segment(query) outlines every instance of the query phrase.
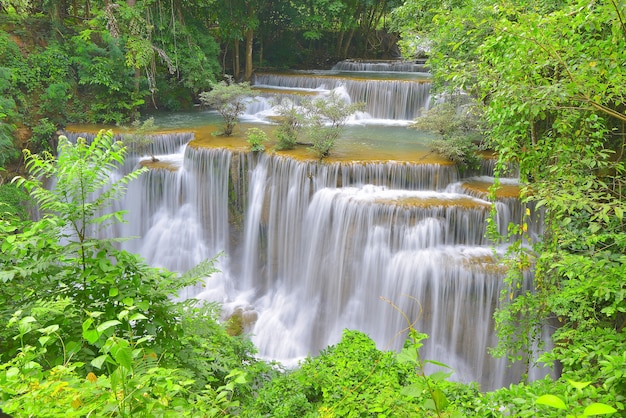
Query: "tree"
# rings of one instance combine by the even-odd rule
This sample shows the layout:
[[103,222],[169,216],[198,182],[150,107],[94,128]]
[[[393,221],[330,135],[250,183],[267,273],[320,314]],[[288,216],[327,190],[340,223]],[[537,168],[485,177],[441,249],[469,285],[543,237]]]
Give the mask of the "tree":
[[223,135],[229,136],[232,135],[234,128],[238,122],[239,118],[245,111],[247,105],[254,95],[253,91],[249,83],[245,82],[241,83],[235,83],[231,78],[214,84],[212,90],[200,94],[200,100],[205,105],[214,108],[221,115],[225,122]]
[[279,150],[287,150],[295,148],[298,136],[305,124],[304,115],[300,108],[294,104],[291,100],[285,99],[278,104],[278,105],[273,106],[277,114],[279,124],[276,133],[278,139],[278,143],[276,147]]
[[[482,137],[480,122],[482,115],[479,104],[461,95],[447,95],[445,100],[428,109],[411,124],[412,128],[433,132],[439,134],[441,138],[433,140],[429,145],[432,150],[455,163],[462,171],[480,167],[480,158],[478,152]],[[467,100],[470,103],[462,103]]]
[[332,90],[331,93],[325,96],[303,101],[304,117],[307,133],[312,142],[311,148],[318,157],[322,159],[330,155],[331,151],[342,132],[348,118],[358,111],[364,109],[365,104],[361,102],[355,103],[351,103]]

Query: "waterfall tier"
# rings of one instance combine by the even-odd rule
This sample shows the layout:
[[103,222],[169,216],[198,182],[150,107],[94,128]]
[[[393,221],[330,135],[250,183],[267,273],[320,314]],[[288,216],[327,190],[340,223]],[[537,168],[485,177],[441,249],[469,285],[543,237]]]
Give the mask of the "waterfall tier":
[[304,92],[332,90],[340,87],[344,87],[352,102],[366,102],[366,111],[372,118],[388,120],[413,120],[419,115],[419,111],[428,105],[431,85],[429,79],[424,78],[412,79],[379,79],[375,80],[337,75],[267,74],[255,74],[253,85],[262,89],[272,88],[293,89],[300,89]]
[[352,60],[345,60],[339,62],[332,67],[332,71],[356,72],[354,71],[363,72],[413,72],[428,73],[429,70],[423,62],[402,61],[396,60],[374,61]]

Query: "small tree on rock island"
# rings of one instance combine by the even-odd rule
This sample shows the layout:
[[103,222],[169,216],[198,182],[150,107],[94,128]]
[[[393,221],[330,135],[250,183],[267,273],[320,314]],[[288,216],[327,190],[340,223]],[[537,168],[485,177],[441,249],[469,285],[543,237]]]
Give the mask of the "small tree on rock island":
[[238,122],[239,118],[244,112],[247,104],[254,95],[253,91],[249,83],[245,82],[241,83],[237,83],[233,82],[232,78],[214,84],[212,90],[200,93],[199,98],[203,104],[215,109],[223,117],[225,124],[222,134],[226,136],[232,135],[234,128]]
[[311,150],[321,159],[329,156],[331,151],[342,132],[348,118],[358,111],[362,111],[365,107],[365,103],[361,102],[354,103],[350,103],[344,100],[340,95],[333,91],[328,96],[320,97],[310,100],[306,100],[302,103],[305,110],[305,123],[308,135],[312,142]]

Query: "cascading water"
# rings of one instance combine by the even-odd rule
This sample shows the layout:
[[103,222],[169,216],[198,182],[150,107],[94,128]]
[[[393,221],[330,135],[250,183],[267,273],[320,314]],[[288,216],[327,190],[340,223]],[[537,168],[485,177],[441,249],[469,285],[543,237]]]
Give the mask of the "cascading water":
[[[524,371],[489,356],[486,348],[496,345],[492,317],[503,287],[503,271],[496,260],[493,246],[485,237],[485,225],[492,204],[487,200],[487,187],[492,181],[488,167],[483,176],[462,179],[454,166],[428,157],[427,150],[415,155],[412,150],[421,146],[412,139],[395,151],[379,151],[383,142],[401,141],[407,130],[404,126],[366,146],[360,143],[377,128],[369,127],[355,130],[349,135],[358,139],[346,146],[348,159],[322,162],[285,153],[249,153],[243,145],[217,146],[206,132],[196,129],[196,140],[171,137],[174,148],[164,149],[160,139],[154,150],[160,160],[131,188],[121,206],[129,211],[129,222],[110,234],[142,237],[125,243],[125,248],[140,253],[152,264],[183,271],[222,251],[226,254],[219,263],[222,274],[209,278],[204,289],[190,289],[186,296],[222,301],[227,312],[244,312],[252,321],[246,325],[262,356],[292,365],[302,358],[338,341],[344,328],[358,329],[370,335],[381,349],[398,349],[406,336],[404,318],[386,300],[392,302],[412,320],[416,319],[415,328],[429,335],[421,355],[446,363],[455,369],[454,379],[479,382],[486,391],[516,381]],[[351,91],[347,79],[300,75],[256,76],[263,88],[275,86],[323,91],[345,87],[351,101],[367,97],[370,108],[382,107],[380,95]],[[519,221],[525,212],[515,196],[515,180],[503,181],[513,191],[497,200],[498,224],[503,232],[510,221]],[[425,106],[424,88],[418,95],[403,94],[412,113]],[[372,118],[386,118],[384,124],[395,125],[398,119],[415,117],[395,111]],[[370,85],[369,89],[387,89],[383,76],[381,80],[357,81]],[[255,109],[256,120],[267,114],[268,108]],[[136,165],[142,156],[132,155],[127,165]],[[530,234],[537,234],[539,223],[529,226]],[[364,146],[369,158],[357,158]],[[422,86],[423,81],[400,84]],[[398,98],[385,98],[392,104]]]
[[353,102],[361,101],[366,103],[366,111],[369,118],[387,120],[412,120],[419,115],[419,111],[427,106],[430,92],[430,80],[419,73],[385,73],[385,78],[364,78],[363,74],[356,72],[336,72],[322,73],[318,72],[312,75],[299,73],[281,74],[256,74],[254,78],[255,87],[265,89],[267,94],[270,87],[283,89],[299,89],[304,92],[333,90],[342,87],[347,93]]
[[395,60],[377,61],[346,60],[336,63],[331,69],[335,71],[344,71],[353,72],[357,71],[361,72],[365,71],[372,72],[419,72],[428,73],[428,70],[424,62],[402,61]]

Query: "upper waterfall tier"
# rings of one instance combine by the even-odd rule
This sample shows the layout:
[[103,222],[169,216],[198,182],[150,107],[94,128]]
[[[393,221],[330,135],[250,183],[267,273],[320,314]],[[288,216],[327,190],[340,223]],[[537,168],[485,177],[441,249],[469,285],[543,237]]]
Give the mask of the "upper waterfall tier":
[[337,71],[355,71],[378,72],[413,72],[428,73],[428,67],[422,62],[405,61],[395,60],[377,60],[373,61],[367,60],[345,60],[339,62],[332,67],[332,70]]
[[256,74],[253,81],[254,86],[260,88],[279,88],[311,90],[324,91],[344,87],[352,102],[366,102],[366,111],[371,118],[387,120],[414,120],[419,114],[420,110],[428,106],[431,85],[430,78],[409,76],[400,79],[397,75],[392,75],[381,73],[377,79],[368,78],[366,79],[357,73],[353,74],[325,73],[318,72],[309,74],[297,73],[282,74],[266,73]]

